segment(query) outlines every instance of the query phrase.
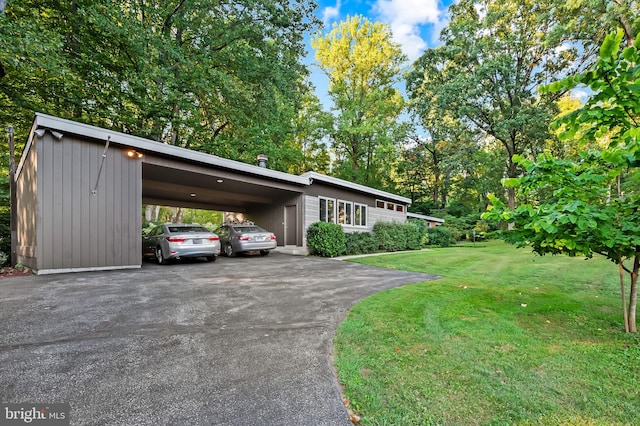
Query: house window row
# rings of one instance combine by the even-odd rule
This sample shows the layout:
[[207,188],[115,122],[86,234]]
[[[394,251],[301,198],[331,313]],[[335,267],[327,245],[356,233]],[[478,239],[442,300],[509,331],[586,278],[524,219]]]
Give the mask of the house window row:
[[343,200],[338,200],[329,198],[319,197],[320,205],[319,220],[323,222],[335,223],[347,226],[366,227],[367,225],[367,205]]
[[383,200],[376,200],[376,207],[378,208],[390,210],[400,212],[404,212],[404,205],[387,202]]

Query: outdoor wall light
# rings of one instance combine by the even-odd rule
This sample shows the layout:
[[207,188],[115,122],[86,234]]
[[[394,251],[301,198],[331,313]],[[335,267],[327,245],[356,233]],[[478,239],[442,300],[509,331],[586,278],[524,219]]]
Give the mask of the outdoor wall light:
[[48,130],[51,135],[58,141],[60,141],[64,135],[62,133],[49,129],[43,128],[39,128],[34,131],[34,133],[38,138],[42,138],[46,132]]
[[139,159],[143,157],[143,154],[132,149],[130,149],[126,151],[126,153],[127,157],[133,159]]
[[218,183],[222,183],[225,181],[222,179],[217,179],[216,183],[217,182]]
[[62,139],[63,135],[62,133],[56,131],[50,130],[49,130],[52,136],[58,141]]

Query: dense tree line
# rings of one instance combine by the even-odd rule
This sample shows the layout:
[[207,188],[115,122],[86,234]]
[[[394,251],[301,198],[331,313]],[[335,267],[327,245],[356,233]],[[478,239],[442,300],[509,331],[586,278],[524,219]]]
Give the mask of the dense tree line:
[[0,124],[14,123],[22,137],[34,110],[110,128],[167,143],[252,162],[260,152],[269,155],[273,166],[283,169],[302,160],[294,141],[297,114],[307,92],[307,71],[301,60],[305,54],[303,36],[317,27],[313,2],[283,0],[255,1],[149,0],[75,0],[71,1],[40,0],[36,1],[9,1],[0,25],[0,60],[5,74],[0,80]]
[[[514,209],[519,201],[514,188],[502,189],[501,179],[519,177],[525,169],[512,159],[517,155],[534,160],[543,152],[575,157],[584,149],[601,147],[602,141],[584,139],[579,133],[559,139],[560,130],[548,127],[555,118],[580,106],[567,90],[540,93],[539,88],[562,78],[580,73],[593,64],[606,34],[621,27],[624,45],[629,46],[640,26],[637,0],[589,0],[537,2],[530,0],[462,0],[449,7],[449,22],[442,32],[439,46],[425,51],[413,64],[408,64],[388,25],[372,22],[360,16],[350,17],[323,33],[316,17],[316,3],[299,0],[246,1],[160,0],[32,0],[8,1],[0,16],[0,126],[16,125],[16,141],[23,142],[34,111],[44,112],[246,162],[253,163],[258,153],[268,154],[271,168],[296,173],[314,170],[411,197],[416,212],[438,215],[452,214],[460,219],[461,235],[487,206],[487,194],[494,193]],[[326,111],[314,93],[304,61],[306,37],[311,37],[317,63],[329,79],[330,111]],[[406,98],[398,87],[405,80]],[[8,162],[3,148],[3,171]]]

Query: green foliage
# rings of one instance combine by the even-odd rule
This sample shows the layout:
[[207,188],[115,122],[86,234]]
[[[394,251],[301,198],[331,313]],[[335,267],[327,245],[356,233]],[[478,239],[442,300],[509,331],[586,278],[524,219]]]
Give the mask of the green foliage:
[[373,228],[373,234],[378,243],[378,248],[382,251],[386,251],[390,252],[404,250],[416,250],[423,247],[424,233],[422,225],[418,222],[410,221],[405,223],[393,222],[386,222],[378,221]]
[[348,255],[369,254],[378,251],[378,243],[375,237],[370,232],[355,232],[351,233],[345,233],[345,254]]
[[468,240],[472,240],[480,238],[485,238],[487,232],[491,230],[495,230],[495,226],[491,226],[489,223],[482,219],[480,213],[470,213],[459,217],[453,216],[445,216],[445,226],[451,233],[453,239],[457,241]]
[[[575,49],[563,49],[562,54],[557,54],[565,40],[549,40],[545,35],[555,24],[552,18],[550,7],[531,0],[516,2],[509,0],[463,0],[451,4],[449,25],[441,32],[442,45],[426,51],[414,64],[407,78],[407,87],[413,108],[428,128],[438,128],[443,117],[449,117],[456,122],[467,127],[467,133],[479,133],[488,141],[494,141],[500,144],[503,162],[507,164],[506,176],[515,177],[520,173],[511,156],[515,154],[540,152],[549,134],[548,125],[555,113],[555,106],[551,96],[536,96],[534,88],[547,82],[550,76],[565,74],[575,59]],[[515,203],[513,192],[509,191],[510,202]],[[462,137],[455,137],[452,142],[462,141]]]
[[453,244],[457,244],[453,234],[449,229],[444,226],[435,226],[437,227],[428,228],[427,231],[430,246],[431,245],[442,247],[448,247]]
[[371,22],[362,16],[354,16],[334,25],[332,31],[325,35],[317,34],[311,41],[318,64],[329,78],[329,94],[337,112],[329,134],[337,158],[333,173],[338,177],[355,182],[380,188],[385,185],[385,178],[390,179],[388,159],[396,154],[396,146],[404,137],[407,125],[397,122],[404,107],[403,97],[395,85],[398,81],[405,58],[399,45],[393,41],[390,27],[386,24]]
[[292,163],[301,161],[301,155],[293,140],[299,102],[309,87],[302,84],[309,73],[301,60],[305,53],[303,35],[320,25],[314,14],[315,2],[282,0],[213,2],[200,0],[174,2],[106,0],[64,2],[52,0],[8,1],[5,15],[0,16],[0,61],[6,74],[0,81],[0,129],[14,123],[18,134],[23,134],[37,111],[111,128],[151,139],[253,163],[258,153],[268,154],[271,168],[285,170]]
[[11,259],[11,243],[10,220],[10,210],[8,206],[0,206],[0,266],[7,266]]
[[366,254],[383,251],[419,250],[428,244],[425,221],[417,220],[404,223],[394,222],[378,222],[374,225],[373,233],[363,232],[345,233],[341,225],[323,222],[316,222],[307,229],[307,245],[313,249],[313,254],[325,257],[332,257],[345,254],[349,255]]
[[324,257],[332,257],[339,256],[345,253],[346,237],[341,225],[324,222],[317,222],[310,225],[307,231],[307,245],[313,249],[313,254]]
[[[537,254],[561,254],[590,257],[597,253],[620,265],[621,281],[623,268],[630,274],[630,286],[627,331],[636,331],[635,316],[638,273],[640,269],[640,195],[637,184],[640,178],[640,129],[637,124],[640,118],[636,82],[640,77],[639,41],[634,46],[621,49],[622,31],[606,36],[600,52],[600,58],[591,70],[550,85],[545,91],[569,90],[580,82],[588,85],[595,92],[583,107],[561,118],[554,126],[563,125],[565,134],[571,137],[579,130],[584,130],[584,137],[594,140],[607,134],[612,143],[600,152],[587,152],[582,154],[580,161],[560,160],[544,154],[534,162],[517,155],[513,157],[526,171],[526,175],[504,182],[531,201],[511,211],[496,197],[490,197],[491,204],[485,218],[511,223],[514,228],[506,237],[522,245],[530,245]],[[624,260],[629,260],[632,266],[625,267]],[[622,188],[628,188],[630,192],[623,192]]]

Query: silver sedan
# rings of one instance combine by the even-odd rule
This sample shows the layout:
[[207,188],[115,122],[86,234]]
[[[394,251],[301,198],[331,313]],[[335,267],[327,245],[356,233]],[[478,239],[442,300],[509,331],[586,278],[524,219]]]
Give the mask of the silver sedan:
[[222,249],[227,256],[231,257],[238,253],[253,251],[259,251],[262,256],[268,255],[270,251],[276,248],[277,242],[275,234],[251,223],[225,223],[215,231],[220,237]]
[[177,259],[203,257],[210,261],[215,261],[220,253],[220,241],[218,236],[206,228],[196,224],[165,224],[153,228],[148,234],[143,236],[143,256],[155,256],[159,264],[165,264],[171,259]]

